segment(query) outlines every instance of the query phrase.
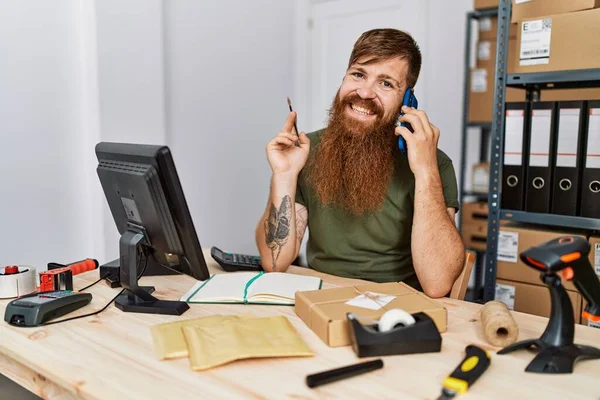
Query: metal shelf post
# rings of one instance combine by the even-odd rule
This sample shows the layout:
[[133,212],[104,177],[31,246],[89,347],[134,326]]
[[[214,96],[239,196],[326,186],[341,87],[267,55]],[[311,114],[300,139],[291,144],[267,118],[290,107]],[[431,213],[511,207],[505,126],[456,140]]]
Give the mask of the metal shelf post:
[[497,250],[500,214],[500,194],[502,178],[501,174],[503,150],[503,141],[507,66],[509,33],[511,12],[511,0],[499,0],[498,13],[498,28],[496,50],[494,97],[494,107],[492,125],[490,164],[490,178],[488,200],[488,227],[487,246],[485,263],[486,267],[485,271],[484,302],[493,300],[495,296]]

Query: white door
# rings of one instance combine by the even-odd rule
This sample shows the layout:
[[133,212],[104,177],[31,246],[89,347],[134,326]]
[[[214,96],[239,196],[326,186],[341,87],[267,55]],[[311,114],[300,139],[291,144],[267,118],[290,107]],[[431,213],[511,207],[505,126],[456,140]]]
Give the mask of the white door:
[[[336,0],[312,4],[309,11],[312,23],[308,54],[311,60],[308,71],[310,86],[308,97],[309,124],[307,132],[322,128],[326,123],[328,110],[345,73],[352,48],[361,33],[374,28],[396,28],[410,33],[419,44],[427,42],[427,1],[403,0]],[[415,89],[420,105],[419,88],[424,88],[424,80],[420,79]],[[425,58],[425,45],[420,45]]]

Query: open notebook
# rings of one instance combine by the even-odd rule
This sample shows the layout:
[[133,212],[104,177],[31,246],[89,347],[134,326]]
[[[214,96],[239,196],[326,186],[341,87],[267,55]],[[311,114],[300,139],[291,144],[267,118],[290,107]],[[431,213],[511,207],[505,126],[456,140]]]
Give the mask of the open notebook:
[[190,303],[238,303],[284,305],[295,305],[295,292],[317,290],[321,288],[322,280],[316,277],[274,272],[272,273],[234,272],[232,273],[212,275],[208,280],[199,282],[182,296],[181,300]]

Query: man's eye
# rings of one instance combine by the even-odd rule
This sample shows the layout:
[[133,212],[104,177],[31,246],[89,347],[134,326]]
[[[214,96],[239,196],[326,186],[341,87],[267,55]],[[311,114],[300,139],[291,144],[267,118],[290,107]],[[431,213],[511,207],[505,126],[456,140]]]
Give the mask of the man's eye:
[[383,81],[382,84],[384,88],[393,88],[393,86],[390,82],[386,81]]
[[359,72],[356,72],[352,73],[353,76],[357,78],[362,78],[365,76],[361,73]]

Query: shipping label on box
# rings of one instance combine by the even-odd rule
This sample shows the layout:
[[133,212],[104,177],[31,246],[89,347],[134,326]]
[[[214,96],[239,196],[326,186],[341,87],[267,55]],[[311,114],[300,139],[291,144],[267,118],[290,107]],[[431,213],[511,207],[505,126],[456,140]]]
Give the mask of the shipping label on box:
[[482,32],[491,32],[493,27],[492,20],[490,17],[487,17],[479,19],[479,31]]
[[498,244],[497,261],[504,261],[514,263],[518,263],[518,254],[519,232],[499,231],[498,240]]
[[479,93],[487,91],[487,69],[474,69],[471,74],[471,92]]
[[523,22],[521,30],[520,55],[520,65],[530,65],[549,64],[551,36],[552,20],[551,18]]
[[516,287],[504,284],[498,284],[497,282],[495,289],[495,300],[499,301],[505,304],[510,310],[514,310],[515,297]]
[[492,52],[492,48],[491,50],[492,43],[489,41],[482,41],[478,43],[477,59],[480,60],[490,60],[491,58]]
[[484,193],[488,192],[489,188],[489,163],[481,163],[473,166],[472,177],[472,191],[475,192]]

